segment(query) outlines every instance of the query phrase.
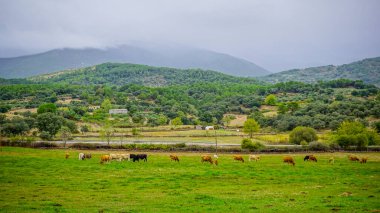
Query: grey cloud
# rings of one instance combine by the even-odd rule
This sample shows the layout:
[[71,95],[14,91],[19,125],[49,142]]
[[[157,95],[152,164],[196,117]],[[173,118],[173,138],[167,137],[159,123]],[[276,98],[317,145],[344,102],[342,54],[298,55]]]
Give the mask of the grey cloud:
[[273,71],[277,71],[299,67],[346,63],[367,57],[380,56],[380,14],[380,2],[375,0],[315,0],[309,1],[295,0],[283,1],[267,0],[263,1],[243,0],[205,0],[199,1],[181,0],[165,0],[161,1],[149,0],[130,1],[114,0],[107,1],[95,0],[0,0],[0,58],[64,47],[104,47],[125,44],[130,44],[134,41],[164,43],[175,43],[222,52],[249,60]]

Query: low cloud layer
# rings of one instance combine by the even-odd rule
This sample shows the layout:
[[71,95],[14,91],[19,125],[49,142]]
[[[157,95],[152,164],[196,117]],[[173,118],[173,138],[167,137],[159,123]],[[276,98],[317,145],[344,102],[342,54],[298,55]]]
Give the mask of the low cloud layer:
[[262,1],[240,0],[235,1],[223,0],[182,1],[170,0],[156,1],[141,0],[137,1],[67,0],[0,0],[0,58],[40,52],[55,48],[70,47],[103,47],[139,43],[172,43],[207,49],[225,53],[249,60],[271,71],[278,71],[294,68],[332,64],[341,64],[369,57],[380,56],[380,2],[375,0],[339,0],[335,1],[325,0],[304,1],[298,0],[281,1],[271,0]]

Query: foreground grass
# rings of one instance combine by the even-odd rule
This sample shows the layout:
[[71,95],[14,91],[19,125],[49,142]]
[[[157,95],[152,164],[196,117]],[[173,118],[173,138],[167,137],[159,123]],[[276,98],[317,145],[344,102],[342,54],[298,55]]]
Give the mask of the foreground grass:
[[[293,155],[296,160],[296,167],[282,164],[282,155],[262,155],[262,160],[258,162],[234,162],[231,155],[220,155],[218,167],[200,163],[201,153],[178,153],[181,163],[171,162],[166,153],[149,153],[148,163],[114,162],[104,165],[99,165],[99,156],[107,151],[92,151],[93,159],[84,161],[77,160],[78,150],[70,150],[71,157],[67,160],[64,159],[65,150],[45,150],[3,147],[0,153],[0,211],[7,212],[95,212],[99,211],[110,212],[240,212],[252,211],[299,212],[329,212],[333,210],[341,210],[345,212],[356,212],[380,210],[380,154],[361,154],[369,157],[369,161],[366,165],[348,161],[345,153],[317,155],[319,163],[303,162],[303,155]],[[330,165],[326,162],[330,156],[336,156],[335,165]]]

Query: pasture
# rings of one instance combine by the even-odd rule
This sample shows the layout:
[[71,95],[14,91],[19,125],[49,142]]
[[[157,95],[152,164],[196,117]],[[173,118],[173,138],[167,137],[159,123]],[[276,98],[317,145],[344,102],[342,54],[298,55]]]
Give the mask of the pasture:
[[[0,212],[7,212],[201,212],[329,212],[333,211],[352,212],[380,211],[380,153],[361,153],[357,155],[369,157],[367,164],[347,161],[347,153],[334,153],[314,154],[318,159],[318,163],[302,161],[305,154],[289,154],[295,158],[295,167],[285,164],[281,161],[285,154],[261,155],[261,160],[257,162],[248,162],[248,155],[243,155],[245,163],[234,161],[231,154],[220,154],[217,166],[200,162],[202,153],[148,153],[148,162],[113,162],[103,165],[99,164],[101,154],[111,153],[105,150],[91,151],[68,150],[70,157],[65,159],[65,150],[48,150],[8,147],[1,147],[0,156]],[[82,161],[78,160],[78,152],[91,152],[92,159]],[[170,161],[169,154],[178,154],[180,162]],[[335,165],[328,164],[328,158],[335,156]]]

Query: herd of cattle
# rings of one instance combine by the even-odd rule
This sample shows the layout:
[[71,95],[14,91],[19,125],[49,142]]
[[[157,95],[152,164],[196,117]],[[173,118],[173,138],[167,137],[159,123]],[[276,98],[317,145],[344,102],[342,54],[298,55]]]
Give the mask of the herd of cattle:
[[[101,155],[100,159],[100,163],[103,164],[107,162],[111,162],[112,160],[121,161],[126,161],[124,160],[136,162],[141,160],[147,162],[148,154],[110,154],[108,155]],[[202,155],[201,158],[201,162],[208,162],[212,164],[218,165],[218,158],[217,154],[212,157],[209,155]],[[357,161],[361,163],[366,163],[369,157],[365,157],[359,158],[358,156],[349,154],[347,158],[351,161]],[[295,165],[295,161],[293,157],[288,156],[283,157],[283,162],[288,164]],[[79,153],[79,160],[91,159],[92,155],[89,153]],[[316,156],[312,155],[307,155],[304,157],[304,161],[308,161],[317,162]],[[260,160],[260,155],[249,155],[249,161],[256,161]],[[239,161],[244,163],[244,157],[240,155],[234,155],[233,158],[235,161]],[[174,161],[179,162],[179,156],[172,154],[168,157]],[[333,165],[335,161],[334,157],[331,157],[328,162]],[[68,159],[70,155],[69,153],[65,153],[65,158]]]

